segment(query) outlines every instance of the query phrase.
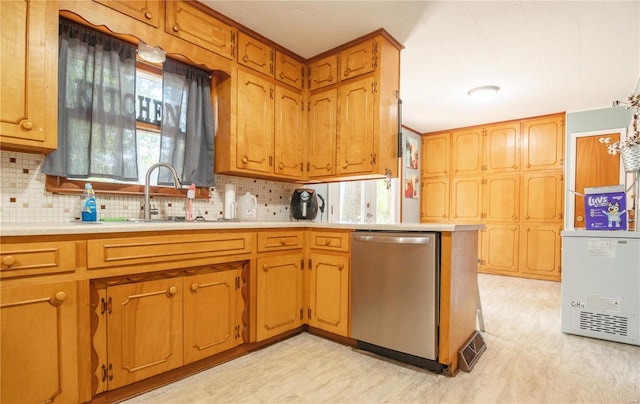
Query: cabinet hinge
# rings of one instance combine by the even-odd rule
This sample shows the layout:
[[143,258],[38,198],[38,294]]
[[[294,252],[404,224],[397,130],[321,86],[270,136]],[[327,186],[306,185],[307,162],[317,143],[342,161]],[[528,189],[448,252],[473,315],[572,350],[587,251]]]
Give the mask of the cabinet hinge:
[[231,33],[231,54],[232,58],[235,58],[236,40],[236,35],[235,31],[232,30]]
[[301,67],[301,86],[303,90],[304,88],[304,74],[305,72],[304,67]]
[[271,59],[270,68],[270,74],[273,75],[274,73],[274,59],[275,59],[274,55],[274,51],[272,49],[270,52],[270,61]]
[[102,298],[101,301],[101,314],[105,314],[106,313],[111,314],[112,312],[112,299],[110,296],[108,299]]
[[308,319],[311,319],[311,315],[312,311],[311,308],[308,308],[307,313]]
[[302,162],[300,162],[300,171],[303,172],[304,172],[304,163]]
[[375,82],[372,82],[372,93],[377,93],[377,82],[373,81]]
[[234,334],[236,339],[240,338],[240,326],[238,325],[237,324],[234,328]]
[[300,320],[303,320],[303,310],[304,309],[300,308]]
[[308,269],[311,270],[312,270],[312,260],[310,259],[308,259]]
[[374,41],[372,45],[372,68],[374,68],[374,70],[377,66],[377,55],[378,45],[377,41]]
[[300,263],[301,270],[304,270],[304,259],[301,259],[301,265]]
[[376,155],[377,154],[373,153],[371,155],[372,160],[371,161],[371,165],[375,165],[376,163]]
[[307,162],[307,172],[310,171],[310,162]]
[[240,278],[241,277],[237,276],[235,278],[235,288],[236,290],[240,289]]
[[102,378],[102,382],[106,382],[107,378],[110,380],[113,380],[113,368],[111,363],[107,365],[109,366],[107,367],[104,363],[101,367]]

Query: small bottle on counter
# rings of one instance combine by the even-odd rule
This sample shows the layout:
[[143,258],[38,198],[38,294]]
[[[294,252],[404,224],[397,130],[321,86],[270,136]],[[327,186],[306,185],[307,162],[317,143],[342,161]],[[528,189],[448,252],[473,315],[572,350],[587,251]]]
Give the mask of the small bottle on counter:
[[90,183],[86,183],[85,188],[82,194],[81,203],[81,220],[84,222],[93,222],[97,221],[97,215],[96,200],[94,191]]

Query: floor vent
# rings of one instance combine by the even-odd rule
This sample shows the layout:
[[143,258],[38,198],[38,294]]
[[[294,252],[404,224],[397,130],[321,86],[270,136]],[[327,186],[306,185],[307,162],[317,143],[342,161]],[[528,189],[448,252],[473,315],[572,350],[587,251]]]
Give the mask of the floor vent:
[[582,311],[580,314],[580,329],[590,331],[614,335],[627,336],[628,330],[628,319],[627,317],[604,314],[587,312]]
[[458,364],[461,371],[470,372],[482,354],[486,349],[486,345],[481,335],[477,330],[474,334],[460,350],[458,356]]

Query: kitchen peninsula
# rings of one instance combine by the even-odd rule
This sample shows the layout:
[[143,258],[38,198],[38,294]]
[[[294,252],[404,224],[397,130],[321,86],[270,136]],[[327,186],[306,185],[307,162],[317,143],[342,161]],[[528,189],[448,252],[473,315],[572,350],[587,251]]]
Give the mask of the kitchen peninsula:
[[[3,372],[2,401],[43,401],[56,398],[59,402],[112,401],[163,385],[307,330],[324,337],[353,346],[350,330],[350,235],[353,230],[377,230],[440,233],[440,317],[438,361],[450,377],[459,370],[458,352],[475,333],[478,232],[480,225],[430,224],[373,225],[294,222],[168,222],[146,223],[129,222],[90,224],[72,223],[3,224],[1,235],[2,319],[2,363],[13,371]],[[39,379],[38,388],[34,388],[33,379]]]

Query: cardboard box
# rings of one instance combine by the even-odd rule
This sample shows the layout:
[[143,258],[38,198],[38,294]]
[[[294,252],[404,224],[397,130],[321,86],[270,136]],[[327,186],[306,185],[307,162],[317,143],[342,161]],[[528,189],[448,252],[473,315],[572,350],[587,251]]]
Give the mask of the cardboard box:
[[585,206],[586,230],[627,230],[626,196],[622,185],[585,188]]

